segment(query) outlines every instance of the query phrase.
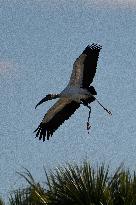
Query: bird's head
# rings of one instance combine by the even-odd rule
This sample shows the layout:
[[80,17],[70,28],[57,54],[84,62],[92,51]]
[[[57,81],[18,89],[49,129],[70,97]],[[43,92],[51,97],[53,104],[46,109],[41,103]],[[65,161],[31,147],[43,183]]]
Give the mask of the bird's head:
[[52,95],[51,94],[47,94],[49,95],[45,95],[47,96],[45,97],[36,105],[35,110],[37,107],[38,106],[44,102],[52,99]]

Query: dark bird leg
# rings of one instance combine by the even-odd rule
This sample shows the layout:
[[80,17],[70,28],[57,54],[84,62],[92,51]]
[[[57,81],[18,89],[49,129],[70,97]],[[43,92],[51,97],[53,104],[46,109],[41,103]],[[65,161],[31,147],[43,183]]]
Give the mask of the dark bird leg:
[[[99,101],[94,95],[90,93],[90,95],[94,100],[92,101],[96,100],[101,107],[109,114],[112,115],[111,111],[110,111],[102,105]],[[91,102],[90,100],[89,104]],[[84,103],[84,102],[83,101],[83,103]],[[85,101],[85,103],[86,103],[86,102]]]
[[112,115],[111,111],[110,111],[107,109],[95,98],[95,99],[102,108],[103,106],[103,108],[108,114]]
[[87,106],[89,109],[89,114],[87,124],[88,135],[89,133],[89,131],[91,127],[90,123],[89,123],[91,111],[91,108],[88,104]]
[[88,104],[87,102],[82,101],[81,103],[85,106],[89,108],[89,114],[87,124],[88,135],[89,133],[89,131],[91,127],[89,120],[90,120],[91,108]]

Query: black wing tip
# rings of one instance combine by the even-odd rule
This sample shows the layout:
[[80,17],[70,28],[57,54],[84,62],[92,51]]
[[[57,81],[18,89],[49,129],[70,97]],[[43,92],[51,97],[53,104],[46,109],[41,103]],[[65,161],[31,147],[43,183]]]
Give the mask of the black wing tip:
[[102,48],[102,46],[98,44],[94,44],[94,42],[92,45],[88,45],[83,52],[83,54],[89,55],[88,54],[93,50],[94,52],[94,50],[99,52]]
[[36,130],[33,131],[38,133],[36,133],[36,137],[34,138],[39,137],[39,141],[40,140],[42,139],[44,143],[45,139],[49,140],[50,136],[51,138],[53,134],[53,131],[48,130],[46,125],[44,123],[40,123],[40,124]]
[[[80,107],[80,104],[74,101],[73,101],[69,104],[65,107],[67,108],[62,109],[62,112],[63,114],[60,113],[58,116],[53,119],[53,122],[52,120],[48,122],[44,123],[45,122],[41,122],[37,129],[33,132],[36,132],[36,137],[39,137],[39,140],[43,139],[44,142],[46,138],[48,141],[51,136],[52,138],[53,133],[57,130],[60,125],[64,123],[65,120],[69,119],[74,112]],[[71,105],[72,102],[72,105],[73,106],[67,106],[70,105]],[[68,112],[66,111],[70,111],[70,113]]]

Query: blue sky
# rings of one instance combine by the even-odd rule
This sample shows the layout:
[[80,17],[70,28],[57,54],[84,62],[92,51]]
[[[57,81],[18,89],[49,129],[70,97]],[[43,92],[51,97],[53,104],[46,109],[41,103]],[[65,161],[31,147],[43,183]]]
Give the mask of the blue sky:
[[[136,97],[136,80],[135,82],[136,70],[136,5],[135,1],[123,0],[113,1],[103,0],[99,1],[83,0],[76,1],[52,0],[50,2],[42,0],[29,0],[25,1],[13,0],[2,0],[0,3],[0,89],[1,96],[0,103],[0,161],[1,165],[0,170],[0,179],[1,183],[0,192],[3,197],[7,197],[9,190],[18,188],[22,184],[26,184],[24,180],[17,175],[15,171],[22,171],[22,166],[27,168],[37,180],[44,181],[43,165],[48,169],[70,162],[76,162],[80,164],[86,158],[94,164],[102,162],[109,164],[113,170],[122,162],[129,168],[134,169],[135,165],[136,145],[136,111],[135,107]],[[50,141],[43,142],[38,140],[33,133],[42,119],[45,113],[55,101],[45,103],[35,110],[35,106],[47,93],[58,93],[67,85],[72,69],[73,63],[87,45],[93,43],[97,43],[103,46],[100,53],[97,71],[93,84],[97,92],[97,97],[113,114],[111,118],[95,101],[92,105],[91,122],[92,127],[89,136],[86,130],[86,123],[88,115],[88,110],[83,106],[67,121],[56,131]]]

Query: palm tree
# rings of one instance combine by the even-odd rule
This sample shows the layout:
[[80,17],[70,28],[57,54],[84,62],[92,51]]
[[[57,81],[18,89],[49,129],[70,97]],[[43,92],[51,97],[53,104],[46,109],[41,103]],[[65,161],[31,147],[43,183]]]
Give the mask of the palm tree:
[[126,172],[122,167],[122,165],[119,167],[113,176],[109,174],[109,167],[106,168],[104,164],[98,166],[95,170],[88,162],[84,162],[81,166],[68,164],[66,167],[62,167],[56,168],[54,172],[50,171],[48,175],[44,167],[46,177],[45,188],[42,188],[45,186],[36,183],[34,179],[30,173],[26,168],[24,173],[18,173],[25,178],[29,184],[29,187],[19,192],[14,192],[14,196],[12,195],[10,199],[10,205],[39,205],[43,204],[58,205],[136,205],[136,178],[135,171],[133,177],[128,170]]
[[0,205],[5,205],[5,204],[2,198],[0,196]]

